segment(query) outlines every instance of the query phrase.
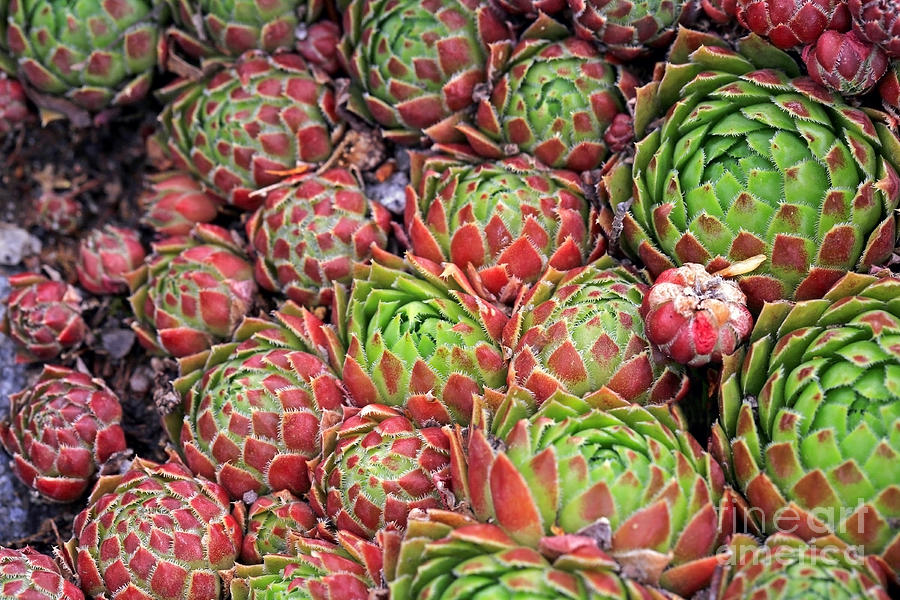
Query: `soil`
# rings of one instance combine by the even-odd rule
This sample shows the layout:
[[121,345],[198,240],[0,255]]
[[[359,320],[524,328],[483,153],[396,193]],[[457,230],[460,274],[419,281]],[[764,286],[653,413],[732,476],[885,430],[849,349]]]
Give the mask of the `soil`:
[[[159,107],[149,100],[105,126],[77,131],[64,122],[54,122],[40,128],[37,124],[12,132],[0,140],[0,223],[15,225],[31,233],[41,244],[41,251],[13,267],[0,267],[0,299],[10,293],[6,276],[18,271],[43,269],[44,274],[77,284],[74,267],[79,237],[105,222],[139,228],[138,197],[142,188],[142,176],[145,169],[145,137],[152,132]],[[82,290],[87,310],[83,313],[91,333],[83,347],[65,358],[64,363],[103,378],[123,402],[125,434],[130,448],[138,455],[154,460],[164,459],[165,439],[154,397],[176,369],[173,362],[150,358],[138,348],[127,322],[130,312],[126,297],[94,297]],[[66,505],[49,503],[22,485],[9,470],[7,454],[0,457],[0,545],[17,547],[28,544],[45,551],[71,535],[71,523],[84,501]],[[39,195],[49,192],[73,196],[83,209],[79,230],[67,236],[39,227],[35,207]],[[0,335],[0,416],[5,417],[8,410],[8,397],[38,376],[41,364],[15,364],[13,343]],[[148,245],[151,240],[148,230],[141,230]]]

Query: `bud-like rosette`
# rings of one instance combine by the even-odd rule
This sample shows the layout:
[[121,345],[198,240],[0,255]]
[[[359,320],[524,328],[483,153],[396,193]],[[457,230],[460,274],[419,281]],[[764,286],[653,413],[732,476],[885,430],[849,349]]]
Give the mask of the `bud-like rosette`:
[[323,163],[332,153],[332,136],[338,122],[333,91],[329,85],[318,80],[309,70],[305,61],[297,54],[263,55],[257,52],[248,52],[233,65],[195,83],[176,82],[173,87],[185,86],[160,116],[169,136],[169,145],[178,168],[191,171],[213,192],[231,204],[243,209],[255,209],[263,199],[262,195],[251,196],[252,192],[277,182],[298,165]]
[[80,226],[83,214],[81,205],[72,194],[57,193],[51,190],[44,190],[36,200],[35,217],[37,224],[48,231],[65,235],[74,233]]
[[654,48],[663,48],[671,43],[685,4],[684,0],[640,0],[636,1],[608,0],[567,0],[572,12],[575,31],[582,39],[590,40],[594,39],[604,45],[612,55],[624,60],[631,60],[647,54]]
[[849,0],[848,5],[853,22],[854,31],[863,39],[878,45],[885,51],[889,58],[900,59],[900,6],[893,0]]
[[236,57],[249,50],[261,50],[269,53],[292,48],[295,41],[295,32],[300,23],[299,13],[308,0],[280,0],[264,2],[253,0],[229,0],[225,2],[217,2],[210,0],[166,0],[174,24],[167,31],[167,35],[173,40],[188,54],[195,57]]
[[478,85],[486,82],[489,62],[493,61],[492,55],[513,35],[498,11],[482,0],[353,0],[344,12],[344,37],[341,43],[341,56],[358,92],[350,106],[357,112],[368,115],[384,127],[384,137],[403,143],[414,142],[425,134],[439,141],[451,141],[454,137],[453,125],[462,118],[462,112],[473,104],[473,93]]
[[219,227],[208,225],[196,225],[191,237],[172,237],[153,244],[153,252],[142,267],[127,276],[132,292],[130,300],[136,319],[132,325],[143,347],[155,352],[180,357],[204,351],[215,343],[229,338],[242,317],[253,307],[256,290],[252,266],[229,232]]
[[624,96],[616,84],[631,85],[622,81],[616,67],[605,61],[589,42],[571,37],[559,42],[528,38],[521,41],[507,61],[488,98],[479,103],[474,127],[467,125],[458,126],[476,152],[491,159],[521,152],[528,153],[550,167],[582,171],[599,167],[609,151],[603,137],[616,116],[625,111]]
[[413,185],[407,189],[405,224],[413,253],[435,262],[452,262],[467,273],[485,297],[506,302],[514,301],[523,284],[533,283],[549,268],[565,270],[581,266],[605,250],[596,215],[584,195],[579,177],[573,172],[541,168],[527,156],[475,165],[452,162],[438,156],[414,161]]
[[21,84],[16,80],[9,77],[4,74],[0,74],[0,134],[4,134],[16,128],[33,118],[31,111],[27,103],[27,97]]
[[351,401],[357,406],[377,404],[406,407],[416,423],[469,423],[474,397],[486,388],[504,387],[507,364],[499,341],[507,319],[499,309],[465,292],[449,289],[439,264],[409,255],[407,262],[382,251],[372,265],[357,267],[348,303],[339,300],[335,320],[348,349],[341,376]]
[[[895,210],[900,200],[900,141],[876,111],[867,112],[843,103],[839,97],[801,75],[793,58],[752,35],[740,41],[736,52],[715,36],[682,29],[667,66],[639,93],[634,122],[639,139],[632,167],[624,162],[609,167],[602,185],[621,220],[613,232],[626,252],[644,263],[653,276],[690,261],[715,272],[762,255],[765,260],[736,279],[754,312],[767,300],[820,298],[834,282],[850,270],[866,271],[891,257],[897,229]],[[651,121],[660,125],[645,135]]]
[[341,34],[340,26],[335,22],[324,20],[308,26],[296,42],[297,52],[307,60],[309,64],[320,68],[327,73],[333,75],[340,71],[339,49]]
[[136,269],[143,263],[146,253],[141,243],[139,235],[135,230],[108,225],[100,229],[94,229],[80,242],[78,260],[76,268],[81,286],[95,294],[118,294],[128,291],[125,275]]
[[665,406],[643,407],[631,404],[606,404],[606,410],[593,409],[583,401],[558,394],[554,400],[544,404],[535,416],[517,421],[500,441],[494,438],[482,427],[472,427],[465,444],[461,435],[451,437],[454,478],[479,522],[491,521],[519,544],[535,548],[547,534],[576,534],[594,537],[635,579],[650,585],[660,585],[686,597],[707,584],[719,560],[713,555],[723,535],[730,533],[734,504],[739,498],[724,489],[722,471],[683,427],[683,422]]
[[450,476],[449,441],[441,427],[417,428],[401,411],[383,405],[371,404],[359,409],[348,409],[343,424],[338,432],[335,447],[316,470],[315,485],[310,499],[319,514],[332,520],[337,528],[371,539],[388,524],[403,528],[411,510],[444,507],[443,494]]
[[505,345],[513,350],[508,375],[508,384],[528,389],[538,405],[558,391],[602,402],[606,399],[644,404],[676,403],[687,392],[688,380],[681,367],[670,360],[648,342],[639,311],[647,285],[635,275],[606,258],[585,267],[564,272],[550,271],[532,287],[519,304],[504,335]]
[[708,273],[699,265],[690,263],[681,267],[663,272],[644,297],[640,311],[643,316],[647,339],[678,363],[693,366],[700,366],[721,362],[722,356],[733,353],[749,334],[753,324],[753,318],[746,306],[746,298],[736,283]]
[[220,202],[211,194],[205,191],[189,172],[171,171],[149,176],[147,189],[140,195],[139,202],[144,211],[141,223],[155,231],[160,236],[169,236],[188,235],[194,226],[199,223],[209,223],[215,219]]
[[259,497],[251,506],[248,512],[241,554],[241,561],[246,564],[257,564],[263,562],[264,555],[284,553],[289,549],[289,538],[293,535],[306,535],[317,526],[317,519],[309,505],[286,490],[282,490],[272,494]]
[[[4,12],[4,47],[16,62],[21,79],[40,93],[34,96],[39,104],[65,112],[61,105],[71,103],[76,108],[94,114],[108,107],[133,103],[144,97],[149,90],[157,60],[157,40],[162,12],[155,9],[149,0],[92,0],[80,3],[57,0],[40,3],[34,0],[12,0]],[[77,123],[83,126],[90,123],[90,119]]]
[[235,333],[236,342],[214,347],[209,353],[183,360],[182,369],[187,373],[175,383],[175,389],[183,395],[183,412],[177,411],[165,419],[170,435],[183,450],[186,463],[194,473],[217,482],[225,488],[233,499],[241,499],[249,492],[261,494],[285,489],[299,496],[309,490],[313,469],[322,451],[323,441],[340,423],[344,392],[340,381],[329,365],[340,360],[336,356],[327,364],[314,352],[330,343],[318,337],[324,335],[323,324],[309,313],[289,304],[275,315],[277,321],[246,319]]
[[888,600],[888,577],[874,556],[857,556],[852,549],[841,549],[826,545],[821,547],[812,546],[792,535],[779,533],[768,538],[763,546],[758,546],[756,541],[748,536],[740,535],[730,542],[730,557],[724,569],[715,598],[722,600],[743,600],[749,598],[764,598],[768,600],[788,600],[798,598],[824,597],[834,600],[854,600],[864,598],[875,600]]
[[186,468],[175,461],[160,465],[138,458],[126,474],[100,478],[91,496],[89,506],[75,518],[73,537],[66,547],[83,589],[90,597],[123,600],[134,598],[164,598],[174,600],[218,600],[223,586],[219,572],[232,567],[240,550],[242,537],[241,526],[230,512],[228,496],[218,485],[192,476]]
[[818,83],[846,95],[857,95],[866,93],[872,89],[885,73],[889,64],[887,56],[879,47],[859,38],[855,32],[842,33],[834,31],[825,31],[814,44],[807,46],[802,53],[810,77]]
[[365,540],[346,531],[338,531],[335,536],[336,542],[305,538],[292,538],[292,549],[290,553],[265,555],[262,564],[249,566],[236,565],[231,582],[231,599],[236,600],[369,600],[378,589],[382,581],[383,549],[378,544]]
[[440,510],[418,511],[411,516],[408,528],[397,543],[386,544],[385,577],[394,600],[434,600],[451,597],[460,600],[508,596],[513,589],[516,596],[533,600],[555,600],[563,597],[578,600],[598,599],[611,600],[662,600],[673,597],[658,589],[643,586],[618,574],[619,567],[611,557],[601,550],[597,539],[580,535],[553,535],[541,538],[535,546],[519,544],[496,525],[480,523],[462,514]]
[[368,200],[355,176],[347,169],[332,169],[323,173],[307,175],[289,187],[280,187],[268,193],[265,202],[247,223],[247,234],[257,253],[255,271],[257,282],[266,289],[281,292],[296,303],[311,307],[332,304],[334,283],[346,285],[352,281],[353,265],[370,260],[372,244],[382,248],[386,246],[391,217],[387,209],[378,203]]
[[18,549],[0,547],[0,596],[6,600],[85,600],[81,590],[64,576],[53,558],[40,553],[29,547]]
[[900,513],[900,409],[900,280],[850,273],[821,299],[794,303],[778,302],[765,304],[751,335],[749,348],[724,359],[720,391],[720,418],[710,446],[761,518],[767,532],[787,531],[818,543],[859,548],[864,554],[879,555],[895,570],[900,570],[900,532],[895,525]]
[[737,17],[740,24],[757,34],[766,38],[777,47],[785,50],[814,43],[825,30],[846,31],[850,28],[851,23],[846,0],[737,0]]
[[35,273],[23,273],[10,276],[8,280],[13,290],[6,300],[6,310],[0,327],[0,331],[16,342],[18,351],[17,360],[21,362],[51,361],[67,350],[77,347],[84,340],[87,330],[82,314],[81,296],[75,288],[62,281],[54,281]]
[[100,380],[63,367],[45,366],[40,377],[34,385],[10,396],[10,421],[0,422],[0,442],[13,458],[13,468],[18,477],[27,485],[53,501],[70,502],[79,498],[87,488],[95,473],[110,457],[127,449],[123,430],[120,425],[122,410],[117,396]]

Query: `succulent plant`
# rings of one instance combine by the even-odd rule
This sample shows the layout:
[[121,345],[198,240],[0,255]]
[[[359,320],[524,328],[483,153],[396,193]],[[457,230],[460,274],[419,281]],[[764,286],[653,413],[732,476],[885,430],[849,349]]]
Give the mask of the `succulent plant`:
[[350,284],[354,264],[367,261],[371,255],[371,246],[385,247],[390,226],[390,212],[379,203],[368,201],[356,177],[347,169],[331,169],[320,174],[305,175],[289,187],[281,187],[269,192],[264,203],[247,223],[247,234],[257,253],[255,271],[257,281],[265,289],[282,292],[298,304],[309,306],[329,305],[333,300],[333,283]]
[[35,217],[38,225],[49,231],[65,235],[71,234],[78,230],[82,219],[82,208],[80,203],[72,194],[58,193],[46,190],[38,196],[35,205]]
[[888,600],[888,576],[873,557],[859,557],[848,550],[839,550],[833,547],[814,547],[792,535],[780,533],[769,537],[763,546],[757,546],[755,540],[746,536],[738,536],[730,543],[731,557],[723,572],[718,592],[714,597],[720,600],[739,600],[747,598],[781,600],[816,597],[844,600],[867,598],[874,600]]
[[0,73],[0,134],[5,134],[33,118],[27,102],[27,98],[22,85],[18,81]]
[[93,476],[104,463],[114,455],[127,450],[124,433],[120,425],[122,410],[117,397],[103,381],[63,367],[46,365],[34,385],[10,396],[10,420],[0,422],[0,442],[13,459],[13,471],[27,485],[53,501],[70,502],[79,498],[87,488]]
[[678,363],[695,366],[721,362],[723,356],[733,353],[747,338],[753,325],[753,318],[746,306],[746,298],[734,282],[709,274],[700,265],[689,263],[681,267],[663,272],[644,297],[640,311],[643,318],[647,339]]
[[163,13],[148,0],[91,0],[86,3],[74,3],[63,0],[40,2],[36,0],[4,0],[0,13],[7,15],[3,45],[16,64],[20,78],[38,93],[32,96],[39,105],[66,113],[78,127],[91,124],[89,113],[97,113],[109,107],[133,103],[143,98],[149,91],[157,58],[157,37]]
[[[603,59],[589,42],[574,38],[557,41],[526,36],[510,55],[492,89],[490,97],[479,102],[474,126],[458,125],[475,152],[493,159],[522,152],[532,155],[549,167],[582,171],[599,167],[608,153],[608,147],[603,138],[616,116],[626,112],[623,90],[628,94],[633,84],[630,76]],[[553,28],[546,36],[556,37],[561,33]]]
[[18,362],[51,361],[65,351],[79,346],[86,336],[87,328],[81,314],[81,296],[75,288],[62,281],[53,281],[37,273],[22,273],[9,276],[8,281],[13,290],[5,301],[6,310],[0,326],[0,331],[17,343]]
[[802,45],[813,44],[825,30],[848,31],[851,23],[846,0],[737,0],[737,18],[742,25],[753,32],[767,39],[778,48],[786,50]]
[[467,423],[471,416],[474,394],[481,394],[485,388],[503,388],[507,364],[500,343],[501,332],[508,319],[499,309],[466,292],[451,288],[452,283],[441,279],[442,266],[410,255],[406,261],[379,251],[373,264],[357,267],[348,302],[340,296],[335,321],[347,349],[341,377],[352,403],[358,406],[377,404],[406,407],[415,423]]
[[892,0],[848,0],[848,6],[853,22],[854,31],[863,39],[880,46],[891,59],[900,59],[900,7]]
[[219,482],[234,499],[242,499],[246,493],[264,494],[271,491],[286,490],[298,495],[308,492],[313,470],[329,432],[340,425],[343,388],[330,366],[338,366],[337,355],[324,361],[314,352],[326,345],[322,323],[309,313],[289,304],[275,315],[276,321],[246,318],[234,334],[235,342],[214,347],[210,352],[182,361],[184,376],[175,382],[175,389],[183,396],[183,411],[176,411],[165,420],[170,436],[183,450],[187,465],[198,475]]
[[889,62],[884,52],[877,46],[859,38],[855,32],[842,33],[834,31],[826,31],[819,38],[815,44],[807,46],[803,52],[803,59],[811,78],[819,84],[835,90],[844,95],[857,95],[866,93],[874,87],[886,72]]
[[[670,64],[659,72],[659,78],[640,91],[634,123],[640,138],[632,165],[610,166],[603,184],[613,208],[621,213],[619,244],[632,256],[640,258],[654,276],[687,261],[704,265],[711,273],[762,256],[765,260],[737,279],[752,311],[758,310],[766,300],[818,298],[848,270],[867,270],[889,258],[897,230],[894,212],[900,198],[900,178],[897,173],[900,141],[878,117],[852,107],[800,75],[792,58],[753,35],[741,41],[737,53],[718,38],[683,29],[673,48]],[[662,114],[661,125],[644,136],[649,121]]]
[[645,55],[655,48],[663,48],[668,46],[673,38],[684,8],[687,3],[682,0],[567,0],[572,12],[573,22],[576,34],[587,40],[596,40],[605,46],[610,54],[626,61]]
[[721,24],[727,24],[735,21],[737,10],[737,0],[701,0],[701,7],[707,17],[716,23]]
[[269,53],[292,48],[295,41],[295,32],[300,23],[299,12],[306,8],[306,0],[280,0],[265,2],[256,2],[252,0],[234,0],[223,2],[208,0],[165,0],[170,10],[174,24],[167,31],[167,35],[186,53],[195,57],[237,57],[249,50],[261,50]]
[[16,549],[0,547],[0,597],[10,600],[84,600],[84,595],[78,587],[64,576],[54,559],[31,548]]
[[305,535],[317,527],[317,519],[309,505],[286,490],[282,490],[260,497],[254,501],[248,512],[241,554],[241,561],[246,564],[262,564],[264,555],[284,553],[289,550],[289,538],[293,535]]
[[494,0],[497,5],[510,14],[519,15],[525,15],[533,19],[542,13],[549,15],[555,14],[561,12],[567,7],[566,0]]
[[365,540],[345,531],[337,531],[335,542],[306,538],[292,538],[292,552],[285,554],[271,554],[264,557],[263,564],[249,566],[236,565],[231,583],[231,596],[233,600],[370,600],[370,594],[378,589],[381,579],[383,550],[378,544]]
[[129,289],[124,275],[131,272],[142,264],[146,254],[137,231],[107,224],[101,229],[94,229],[80,242],[78,260],[76,268],[81,286],[91,292],[98,295],[124,293]]
[[531,392],[538,406],[557,391],[601,401],[608,398],[643,404],[675,403],[687,392],[688,380],[681,367],[668,359],[648,342],[639,310],[648,285],[630,272],[605,257],[587,267],[561,272],[551,270],[522,298],[504,335],[505,345],[512,350],[507,382],[511,386],[520,386]]
[[371,404],[359,409],[348,409],[341,427],[337,434],[334,447],[317,467],[311,502],[319,514],[332,520],[336,527],[371,540],[377,532],[389,524],[400,528],[405,527],[408,514],[414,509],[441,508],[445,503],[443,498],[450,475],[449,441],[441,428],[435,426],[418,428],[399,410],[382,405]]
[[332,76],[340,70],[339,49],[341,34],[340,26],[333,21],[323,20],[307,26],[298,37],[296,44],[297,52],[312,65],[320,68]]
[[494,438],[481,423],[470,429],[466,445],[458,434],[451,437],[454,475],[459,474],[456,492],[470,505],[478,521],[494,523],[518,544],[535,548],[548,535],[574,534],[592,537],[623,566],[623,573],[647,585],[658,585],[686,597],[707,584],[719,560],[713,555],[721,536],[728,534],[737,517],[738,496],[723,487],[723,475],[716,463],[685,430],[678,414],[663,406],[643,407],[626,403],[607,403],[604,410],[558,392],[553,400],[544,404],[535,416],[495,430],[500,439]]
[[526,155],[501,161],[476,164],[455,163],[439,157],[416,158],[412,174],[413,186],[408,189],[405,210],[405,225],[413,253],[435,262],[452,262],[465,271],[484,297],[509,302],[514,300],[523,285],[534,283],[549,267],[561,270],[579,267],[605,251],[596,214],[585,198],[580,179],[573,172],[543,169]]
[[900,60],[893,62],[888,70],[879,87],[879,92],[886,106],[893,111],[900,111]]
[[499,13],[483,0],[353,0],[344,12],[344,36],[340,46],[342,59],[355,87],[350,107],[358,113],[369,116],[384,127],[384,137],[402,143],[414,143],[424,134],[438,141],[451,141],[455,137],[453,127],[462,117],[462,112],[474,103],[473,94],[477,86],[487,80],[488,64],[494,61],[492,57],[511,37],[511,32]]
[[900,344],[900,305],[900,280],[848,273],[821,299],[794,303],[778,302],[765,304],[751,335],[749,346],[724,360],[720,392],[720,420],[713,433],[712,448],[762,520],[767,532],[787,531],[807,540],[816,539],[835,546],[856,546],[867,554],[880,555],[896,571],[900,566],[900,533],[894,525],[900,517],[900,505],[890,499],[900,497],[900,481],[897,466],[900,462]]
[[332,153],[332,137],[338,125],[333,90],[311,74],[305,61],[297,54],[263,55],[257,52],[247,52],[233,65],[195,83],[176,82],[166,93],[180,92],[167,106],[160,117],[169,136],[169,145],[178,168],[194,172],[210,190],[228,203],[243,209],[255,209],[263,199],[263,195],[252,195],[256,190],[275,183],[299,166],[324,162]]
[[215,219],[218,211],[219,201],[202,187],[188,172],[170,171],[148,176],[148,188],[140,195],[139,202],[144,211],[141,223],[155,231],[160,236],[188,235],[197,223],[209,223]]
[[191,237],[177,236],[153,243],[153,252],[142,267],[127,275],[132,294],[130,302],[137,321],[131,325],[143,347],[155,352],[180,357],[204,351],[215,343],[229,338],[240,320],[253,306],[256,289],[251,265],[229,232],[219,227],[203,224],[195,226]]
[[92,493],[88,506],[75,518],[73,538],[66,544],[66,551],[77,572],[82,589],[91,597],[121,600],[134,597],[179,600],[218,600],[223,587],[219,571],[232,568],[241,546],[241,526],[230,512],[227,494],[216,484],[192,476],[184,466],[173,461],[160,465],[137,458],[125,474],[101,478]]
[[521,597],[533,600],[547,599],[662,600],[671,597],[661,590],[645,587],[618,574],[619,567],[612,558],[601,550],[595,538],[579,535],[553,535],[541,538],[536,545],[521,545],[496,525],[480,523],[462,514],[439,510],[428,510],[411,515],[409,525],[400,543],[386,547],[385,574],[392,598],[396,600],[426,600],[442,598],[468,599]]

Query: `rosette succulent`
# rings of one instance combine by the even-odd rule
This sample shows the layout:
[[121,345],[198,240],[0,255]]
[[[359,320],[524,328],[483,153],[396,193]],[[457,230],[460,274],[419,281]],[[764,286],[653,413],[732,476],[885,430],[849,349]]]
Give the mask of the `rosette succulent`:
[[101,229],[94,229],[80,242],[78,259],[76,269],[81,286],[94,294],[119,294],[127,291],[128,287],[125,275],[137,269],[143,262],[146,254],[136,230],[107,225]]
[[[628,253],[641,259],[654,276],[687,261],[704,265],[711,273],[762,256],[764,261],[737,279],[753,311],[759,309],[765,300],[818,298],[848,270],[866,270],[890,257],[897,229],[894,211],[900,199],[900,178],[897,173],[900,141],[877,117],[843,103],[839,98],[800,75],[792,58],[753,35],[742,40],[736,53],[717,38],[683,29],[661,77],[639,91],[635,123],[639,138],[632,169],[623,164],[609,169],[604,185],[614,209],[622,212],[620,244]],[[644,135],[649,121],[662,113],[660,126]]]
[[66,579],[54,559],[31,548],[16,549],[0,547],[0,597],[10,600],[84,600],[84,596],[78,586]]
[[478,164],[455,163],[439,157],[417,158],[412,172],[413,186],[408,188],[405,209],[405,225],[413,253],[435,262],[451,262],[466,272],[483,296],[507,302],[514,299],[523,285],[533,283],[549,268],[565,270],[581,266],[605,251],[596,213],[589,205],[577,174],[568,171],[541,169],[531,158],[522,157]]
[[25,92],[21,84],[16,80],[8,77],[4,74],[0,74],[0,134],[5,134],[18,127],[23,123],[29,121],[32,117]]
[[160,236],[188,235],[197,223],[209,223],[215,219],[218,211],[219,201],[209,193],[188,172],[170,171],[148,177],[148,188],[140,195],[139,202],[144,211],[141,223],[155,231]]
[[339,49],[341,34],[340,26],[332,21],[322,20],[300,30],[296,44],[297,52],[307,60],[309,64],[320,68],[332,76],[340,70]]
[[593,409],[584,401],[558,394],[555,400],[544,404],[535,416],[515,422],[500,439],[493,438],[482,426],[471,428],[465,446],[457,434],[452,439],[453,473],[461,473],[458,484],[479,522],[490,520],[518,544],[535,548],[546,535],[573,534],[595,537],[632,578],[651,585],[659,585],[687,597],[708,582],[719,560],[713,555],[721,536],[728,534],[739,498],[723,487],[722,470],[684,429],[682,421],[666,408],[607,403],[606,409]]
[[317,519],[309,505],[286,490],[282,490],[271,494],[259,497],[251,506],[248,512],[241,554],[241,561],[247,564],[257,564],[263,562],[264,555],[283,553],[289,549],[289,536],[309,534],[317,525]]
[[822,547],[811,546],[794,536],[782,533],[769,537],[763,546],[757,546],[755,541],[747,536],[738,536],[730,543],[731,557],[725,567],[715,599],[721,600],[742,600],[748,598],[762,598],[776,600],[817,597],[835,600],[850,600],[864,598],[875,600],[888,600],[890,596],[887,591],[888,579],[886,573],[873,557],[858,557],[851,551],[826,546]]
[[178,168],[191,171],[214,193],[229,203],[243,209],[255,209],[264,197],[250,194],[261,188],[276,183],[292,170],[303,165],[324,162],[332,153],[332,137],[339,125],[332,88],[314,76],[303,59],[297,54],[263,55],[255,51],[245,54],[233,65],[195,83],[176,82],[172,91],[181,90],[160,116],[169,136],[169,145]]
[[795,303],[767,303],[757,320],[747,350],[736,353],[724,361],[720,392],[720,420],[714,431],[712,447],[769,532],[789,531],[802,538],[840,546],[856,546],[867,554],[880,555],[896,571],[900,566],[900,532],[895,525],[900,516],[900,407],[900,280],[850,273],[821,299]]
[[265,556],[262,564],[249,566],[236,565],[231,583],[231,597],[235,600],[369,600],[372,592],[377,590],[382,579],[383,550],[378,544],[367,541],[346,531],[337,531],[335,542],[306,538],[292,538],[292,552],[287,554],[272,554]]
[[350,284],[354,265],[369,260],[373,244],[382,248],[386,246],[391,217],[387,209],[377,202],[369,201],[355,176],[347,169],[331,169],[323,173],[306,175],[288,187],[280,187],[268,193],[265,202],[247,223],[247,234],[257,253],[255,271],[257,281],[265,289],[282,292],[293,301],[311,307],[330,304],[333,297],[333,284]]
[[585,267],[564,272],[550,271],[523,297],[505,333],[505,345],[513,350],[507,379],[509,385],[523,387],[531,393],[538,405],[558,391],[603,402],[607,399],[645,404],[658,404],[678,401],[687,392],[688,380],[681,367],[668,359],[648,342],[639,310],[648,286],[635,275],[606,258]]
[[643,316],[647,339],[678,363],[695,366],[721,362],[722,356],[733,353],[745,340],[753,326],[753,318],[746,306],[746,298],[734,282],[707,273],[700,265],[689,263],[681,267],[663,272],[644,297],[640,311]]
[[408,514],[414,509],[441,508],[445,503],[442,498],[450,476],[449,442],[443,430],[435,426],[418,428],[399,410],[382,405],[371,404],[359,409],[349,409],[337,434],[334,447],[316,469],[315,484],[311,498],[314,507],[319,514],[332,520],[337,528],[370,539],[387,525],[405,527]]
[[175,24],[166,32],[184,51],[195,57],[212,57],[217,56],[236,57],[249,50],[261,50],[268,53],[292,48],[296,38],[295,33],[301,21],[299,14],[307,5],[306,0],[280,0],[265,2],[258,2],[251,0],[233,0],[224,2],[209,0],[165,0]]
[[344,12],[344,36],[340,47],[342,59],[354,83],[354,92],[350,107],[358,113],[369,116],[383,126],[385,137],[402,143],[413,142],[425,134],[439,141],[449,141],[454,137],[453,127],[462,117],[462,112],[474,103],[473,93],[478,85],[486,82],[489,63],[493,61],[492,55],[511,38],[511,32],[499,13],[483,0],[353,0]]
[[381,251],[377,261],[357,268],[348,301],[339,296],[336,324],[347,349],[341,377],[352,403],[358,406],[377,404],[406,407],[416,423],[467,423],[472,415],[473,395],[482,393],[484,388],[503,388],[507,364],[500,343],[501,332],[508,319],[499,309],[472,295],[449,287],[450,283],[441,278],[442,266],[410,255],[407,262]]
[[0,11],[6,19],[4,44],[23,81],[38,93],[33,96],[40,105],[66,113],[78,127],[91,124],[89,113],[97,113],[109,107],[133,103],[143,98],[149,91],[157,59],[157,39],[163,13],[148,0],[93,0],[77,3],[66,0],[3,0]]
[[63,367],[45,366],[37,382],[19,393],[10,395],[10,421],[0,422],[0,442],[13,459],[13,471],[27,485],[53,501],[72,502],[81,496],[100,467],[115,454],[127,450],[124,433],[120,425],[122,410],[117,396],[100,380]]
[[846,31],[850,28],[850,19],[846,0],[737,0],[737,18],[742,25],[757,34],[766,38],[777,47],[786,50],[802,45],[814,43],[825,30]]
[[75,288],[62,281],[53,281],[37,273],[20,273],[7,278],[12,290],[5,302],[6,309],[0,328],[0,332],[11,338],[18,346],[17,360],[21,362],[51,361],[65,351],[80,346],[88,331],[81,315],[81,296]]
[[[617,116],[626,112],[623,91],[629,94],[632,87],[631,77],[605,60],[589,42],[573,38],[557,41],[527,37],[521,41],[503,66],[502,73],[494,84],[489,98],[480,101],[473,126],[467,125],[458,126],[476,152],[491,159],[521,152],[529,154],[550,167],[582,171],[599,167],[609,151],[604,136]],[[560,33],[551,26],[552,33]]]
[[900,59],[900,7],[892,0],[848,0],[848,6],[853,22],[854,31],[862,38],[881,47],[891,59]]
[[217,600],[223,587],[219,571],[232,568],[241,546],[241,526],[230,512],[227,494],[216,484],[192,477],[186,468],[175,461],[160,465],[138,458],[126,474],[101,478],[93,492],[88,507],[75,518],[73,537],[65,547],[74,565],[82,588],[90,597],[122,600],[135,597],[179,600]]
[[567,598],[575,600],[601,599],[608,600],[661,600],[671,597],[663,591],[643,586],[618,575],[619,567],[612,558],[601,550],[596,539],[579,535],[553,535],[541,538],[535,546],[519,544],[496,525],[480,523],[462,514],[438,510],[411,514],[409,525],[400,543],[388,546],[385,559],[385,576],[393,599],[400,600],[425,600],[448,598],[463,600],[492,597],[502,598],[519,597],[533,600]]
[[322,450],[323,439],[340,424],[343,389],[340,381],[329,366],[339,360],[336,355],[326,362],[313,352],[328,345],[321,322],[309,313],[289,305],[275,315],[277,322],[247,318],[235,333],[235,342],[214,347],[210,352],[182,361],[182,369],[187,373],[175,383],[175,390],[183,395],[183,408],[165,419],[170,436],[182,448],[187,465],[198,475],[217,482],[236,500],[248,493],[263,494],[285,489],[298,495],[308,492],[313,468]]
[[238,245],[225,229],[209,225],[197,225],[191,237],[171,237],[153,244],[153,253],[140,268],[127,276],[132,292],[130,300],[136,319],[132,325],[142,345],[151,351],[180,357],[204,351],[213,344],[230,336],[240,320],[253,306],[256,289],[252,267]]
[[671,43],[686,3],[682,0],[567,0],[571,9],[576,34],[587,40],[593,39],[603,44],[610,54],[624,60],[631,60],[646,54],[654,48],[663,48]]
[[38,197],[35,204],[35,218],[38,225],[49,231],[66,235],[74,233],[79,227],[83,217],[81,204],[72,193],[57,193],[51,190],[45,190]]
[[816,82],[846,95],[856,95],[866,93],[872,89],[885,73],[889,63],[886,54],[877,46],[859,38],[855,32],[842,33],[834,31],[825,31],[815,43],[806,47],[803,52],[803,58],[810,76]]

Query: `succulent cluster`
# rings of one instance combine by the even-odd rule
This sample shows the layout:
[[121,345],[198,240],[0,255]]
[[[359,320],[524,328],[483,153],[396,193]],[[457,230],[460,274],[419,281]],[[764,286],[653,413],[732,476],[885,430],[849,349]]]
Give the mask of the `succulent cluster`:
[[[553,600],[890,598],[900,585],[900,18],[896,0],[76,0],[0,0],[0,67],[21,79],[0,78],[0,152],[28,137],[26,94],[45,122],[65,116],[76,126],[105,127],[151,90],[154,70],[166,71],[157,130],[141,127],[151,174],[120,191],[114,182],[84,199],[78,186],[48,174],[26,226],[51,237],[43,253],[10,281],[3,328],[26,361],[52,363],[11,401],[0,439],[21,482],[50,501],[81,503],[59,564],[36,551],[0,548],[0,598],[14,600]],[[10,172],[31,169],[30,159],[16,159]],[[163,417],[155,431],[147,409]]]

